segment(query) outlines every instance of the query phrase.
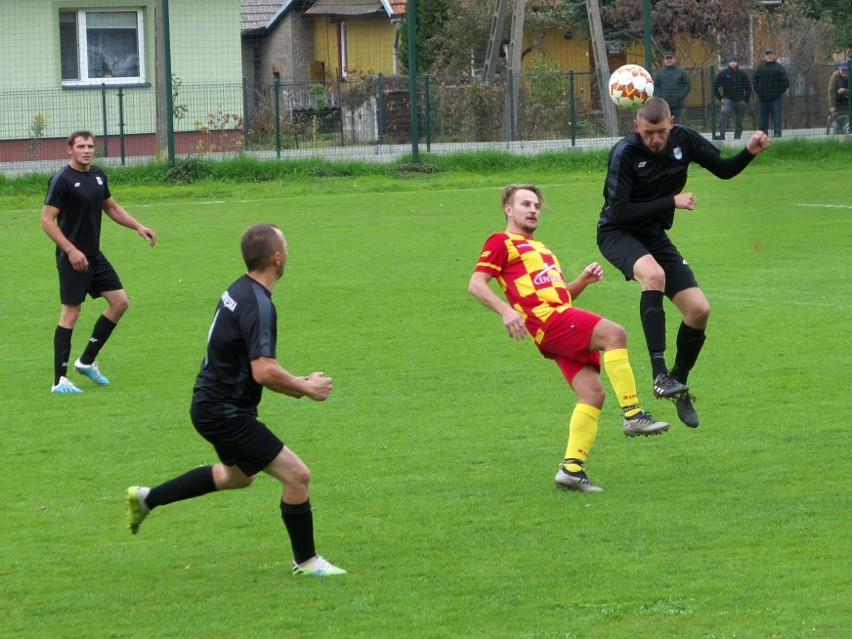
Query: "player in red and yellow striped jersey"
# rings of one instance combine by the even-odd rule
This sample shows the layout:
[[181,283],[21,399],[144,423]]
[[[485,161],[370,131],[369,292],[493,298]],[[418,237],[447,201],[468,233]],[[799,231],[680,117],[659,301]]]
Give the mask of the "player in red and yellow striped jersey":
[[[669,424],[657,421],[639,408],[635,381],[626,348],[626,333],[621,326],[589,311],[573,306],[573,302],[588,285],[603,278],[603,269],[596,261],[588,266],[571,282],[565,281],[558,259],[544,244],[534,239],[543,200],[540,190],[535,185],[509,185],[503,191],[502,202],[507,224],[506,231],[493,234],[487,239],[470,281],[469,292],[485,306],[500,315],[510,336],[521,341],[528,331],[543,355],[555,361],[578,398],[570,421],[567,450],[555,478],[558,487],[583,492],[599,492],[603,490],[588,479],[583,467],[597,435],[599,419],[605,396],[600,374],[601,360],[617,394],[624,417],[624,434],[630,436],[658,434],[668,430]],[[489,285],[495,277],[509,302],[502,300]]]

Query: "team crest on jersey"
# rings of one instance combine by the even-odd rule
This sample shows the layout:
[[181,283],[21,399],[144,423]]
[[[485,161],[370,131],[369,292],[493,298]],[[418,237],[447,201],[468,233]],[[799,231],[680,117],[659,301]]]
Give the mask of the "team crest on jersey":
[[100,176],[96,176],[96,181],[98,185],[103,185],[103,181],[101,177]]
[[675,147],[673,151],[674,158],[677,160],[681,160],[683,157],[683,153],[681,147]]

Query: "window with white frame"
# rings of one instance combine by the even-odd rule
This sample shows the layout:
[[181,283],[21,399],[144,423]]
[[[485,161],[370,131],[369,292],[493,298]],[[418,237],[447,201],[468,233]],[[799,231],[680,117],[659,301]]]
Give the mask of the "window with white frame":
[[107,10],[59,11],[61,72],[63,86],[145,83],[143,21],[142,10],[132,9]]

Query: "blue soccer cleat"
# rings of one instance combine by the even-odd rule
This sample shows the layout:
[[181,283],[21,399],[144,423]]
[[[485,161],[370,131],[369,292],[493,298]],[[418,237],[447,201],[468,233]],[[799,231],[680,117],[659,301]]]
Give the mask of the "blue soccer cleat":
[[74,367],[77,372],[88,377],[91,381],[100,386],[105,386],[110,384],[109,380],[99,372],[97,361],[95,361],[88,365],[81,363],[80,359],[77,359],[74,364]]
[[73,383],[65,377],[61,376],[57,384],[51,386],[51,393],[66,394],[76,394],[84,392]]

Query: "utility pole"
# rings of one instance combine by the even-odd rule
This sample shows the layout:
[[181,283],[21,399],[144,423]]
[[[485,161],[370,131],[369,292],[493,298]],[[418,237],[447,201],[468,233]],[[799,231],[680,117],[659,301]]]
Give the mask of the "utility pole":
[[175,162],[174,119],[174,103],[171,62],[170,21],[168,0],[155,0],[155,29],[156,103],[156,129],[155,136],[158,155],[166,154],[169,166],[174,166]]
[[598,0],[586,0],[586,5],[589,22],[596,74],[599,88],[600,98],[604,121],[605,132],[608,137],[618,137],[617,117],[615,104],[608,98],[608,88],[610,72],[606,46],[603,31]]
[[503,132],[505,141],[513,141],[517,123],[518,88],[521,72],[521,60],[523,48],[523,41],[525,6],[525,0],[514,0],[514,4],[508,55],[507,91],[504,112]]
[[484,81],[489,83],[493,82],[498,60],[500,48],[502,44],[502,37],[508,4],[510,0],[497,0],[495,11],[492,18],[492,22],[489,40],[487,46],[483,74]]

